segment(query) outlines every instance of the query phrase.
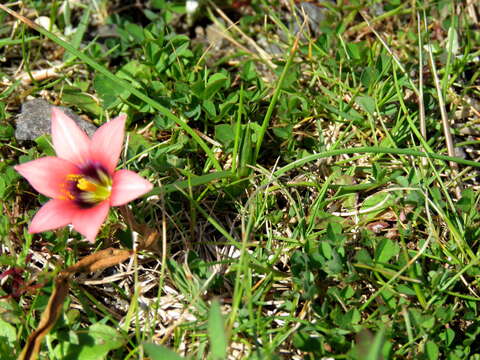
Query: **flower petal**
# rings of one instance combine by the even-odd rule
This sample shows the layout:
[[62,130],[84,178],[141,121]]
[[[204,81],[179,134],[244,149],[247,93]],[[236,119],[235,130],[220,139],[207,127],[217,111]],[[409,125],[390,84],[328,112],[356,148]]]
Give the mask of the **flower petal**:
[[67,174],[73,174],[78,173],[78,168],[69,161],[55,157],[45,157],[39,159],[27,162],[14,167],[21,175],[25,177],[35,190],[49,197],[55,198],[61,196],[62,196],[62,185],[64,185]]
[[64,200],[54,199],[44,204],[36,214],[33,219],[29,227],[29,233],[36,233],[59,228],[71,223],[74,215],[77,210],[77,206],[73,202]]
[[58,108],[52,106],[52,138],[55,150],[58,157],[79,165],[83,164],[89,158],[89,152],[90,140],[84,131],[78,127],[76,123],[71,118],[66,115]]
[[74,216],[72,223],[75,230],[85,236],[89,241],[93,243],[103,222],[104,222],[107,216],[109,208],[109,202],[110,201],[106,200],[91,208],[85,209],[78,209]]
[[101,126],[94,134],[92,140],[90,152],[91,159],[98,161],[108,170],[109,174],[113,174],[121,153],[124,135],[126,116],[127,115],[123,114]]
[[111,206],[119,206],[127,203],[141,196],[150,191],[154,187],[151,183],[134,172],[127,170],[121,170],[114,173],[113,178],[112,192],[110,200]]

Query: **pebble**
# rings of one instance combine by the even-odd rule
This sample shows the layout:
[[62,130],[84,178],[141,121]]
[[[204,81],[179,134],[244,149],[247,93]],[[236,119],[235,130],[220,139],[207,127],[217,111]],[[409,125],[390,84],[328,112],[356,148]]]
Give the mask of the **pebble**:
[[[33,99],[22,104],[21,112],[16,121],[16,127],[15,136],[17,140],[21,141],[30,140],[34,140],[42,135],[51,133],[51,110],[53,105],[42,99]],[[60,107],[64,112],[64,113],[70,117],[91,137],[96,130],[96,126],[82,119],[70,109],[64,107]]]

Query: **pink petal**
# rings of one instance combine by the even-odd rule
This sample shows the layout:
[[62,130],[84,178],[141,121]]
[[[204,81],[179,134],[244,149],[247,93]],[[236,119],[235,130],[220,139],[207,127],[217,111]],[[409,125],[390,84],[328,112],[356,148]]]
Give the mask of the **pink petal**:
[[54,198],[62,196],[62,185],[64,185],[67,175],[78,173],[78,168],[68,161],[55,157],[45,157],[39,159],[27,162],[14,167],[20,174],[26,178],[35,190],[49,197],[53,197]]
[[125,113],[106,123],[97,130],[93,136],[90,152],[90,155],[92,159],[100,162],[108,170],[109,174],[113,174],[121,153],[124,135],[124,132],[126,117]]
[[112,192],[111,195],[110,202],[112,206],[119,206],[127,203],[141,196],[150,191],[154,187],[151,183],[134,172],[127,170],[121,170],[114,173],[113,178]]
[[94,242],[97,235],[102,224],[105,220],[107,216],[109,208],[109,202],[110,201],[106,200],[91,208],[87,209],[78,209],[73,218],[72,224],[76,231],[77,231],[86,237],[90,242]]
[[33,219],[29,227],[29,233],[36,233],[59,228],[71,223],[74,215],[77,210],[77,206],[73,202],[64,200],[54,199],[44,204],[36,214]]
[[58,157],[79,165],[83,164],[89,158],[89,152],[90,140],[84,131],[78,127],[74,121],[66,115],[58,108],[52,107],[52,138],[55,150]]

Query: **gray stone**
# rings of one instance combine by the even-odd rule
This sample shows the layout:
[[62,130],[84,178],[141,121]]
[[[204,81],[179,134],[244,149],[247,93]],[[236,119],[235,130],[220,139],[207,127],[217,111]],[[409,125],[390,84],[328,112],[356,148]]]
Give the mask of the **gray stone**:
[[[321,33],[320,27],[327,19],[327,15],[330,10],[326,7],[322,7],[312,3],[306,2],[302,2],[297,4],[296,11],[300,21],[303,22],[306,16],[306,22],[312,32],[315,36],[319,36]],[[300,30],[300,24],[294,21],[293,27],[293,31],[296,35]],[[319,2],[327,3],[332,2],[329,0],[324,0]]]
[[[51,133],[51,110],[53,105],[42,99],[33,99],[22,104],[21,114],[17,117],[15,135],[16,139],[21,141],[30,140],[34,140],[42,135]],[[84,120],[68,108],[63,107],[59,107],[67,115],[75,121],[77,125],[81,128],[91,137],[96,130],[96,126]]]

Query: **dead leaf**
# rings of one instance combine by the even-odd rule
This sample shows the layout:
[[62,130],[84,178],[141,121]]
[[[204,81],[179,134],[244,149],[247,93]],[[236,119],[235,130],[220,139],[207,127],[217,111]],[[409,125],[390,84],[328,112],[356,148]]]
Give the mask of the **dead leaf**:
[[41,319],[37,328],[29,337],[18,359],[19,360],[33,360],[37,359],[42,340],[54,325],[61,313],[64,301],[68,294],[69,286],[69,281],[72,275],[76,273],[87,273],[105,269],[105,268],[119,264],[129,258],[134,251],[108,248],[87,256],[65,270],[60,272],[55,279],[55,287],[46,308],[42,314]]
[[49,301],[46,308],[42,314],[41,319],[36,330],[32,333],[31,333],[23,350],[18,359],[19,360],[33,360],[37,359],[41,344],[42,341],[45,336],[55,324],[61,312],[63,303],[68,294],[69,286],[69,275],[60,273],[55,280],[55,287],[53,292],[50,297]]
[[87,273],[105,269],[105,268],[116,265],[123,262],[127,259],[133,254],[133,250],[126,250],[110,248],[105,249],[89,255],[81,259],[79,262],[63,271],[65,273]]

